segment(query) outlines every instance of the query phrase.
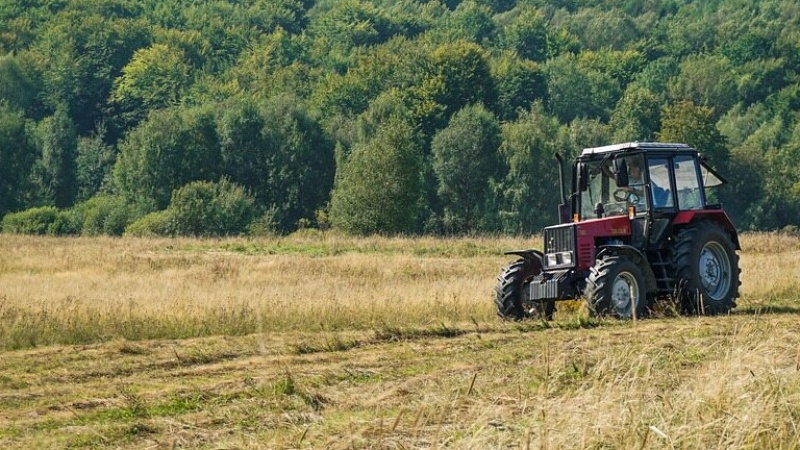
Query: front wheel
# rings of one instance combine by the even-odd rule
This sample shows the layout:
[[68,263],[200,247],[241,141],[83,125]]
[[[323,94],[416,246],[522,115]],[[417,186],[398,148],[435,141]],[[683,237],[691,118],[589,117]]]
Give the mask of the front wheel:
[[555,306],[553,301],[543,303],[527,301],[528,296],[525,288],[531,280],[542,271],[542,263],[534,259],[521,258],[503,269],[498,278],[495,290],[495,302],[498,314],[502,319],[521,320],[531,317],[536,317],[545,320],[552,320]]
[[679,232],[676,237],[673,252],[673,264],[676,274],[679,299],[683,313],[711,315],[725,314],[734,308],[740,282],[739,277],[740,271],[734,245],[728,233],[715,223],[705,221],[692,224]]
[[595,316],[612,316],[623,319],[629,319],[646,316],[648,309],[644,280],[642,273],[638,266],[626,257],[618,255],[606,255],[596,261],[595,265],[591,268],[584,293],[590,312]]

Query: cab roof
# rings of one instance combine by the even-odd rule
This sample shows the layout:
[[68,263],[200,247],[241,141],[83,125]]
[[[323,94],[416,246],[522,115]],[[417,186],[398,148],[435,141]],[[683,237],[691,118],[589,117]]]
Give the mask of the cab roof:
[[629,143],[624,143],[591,148],[586,148],[582,150],[581,156],[597,154],[601,154],[626,151],[647,150],[693,150],[693,148],[686,144],[678,143],[644,142],[627,142]]

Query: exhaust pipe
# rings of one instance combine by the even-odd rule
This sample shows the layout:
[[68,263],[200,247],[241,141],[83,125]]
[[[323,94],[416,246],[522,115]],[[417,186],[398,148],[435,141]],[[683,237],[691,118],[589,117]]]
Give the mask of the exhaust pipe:
[[555,156],[558,162],[560,193],[560,203],[558,208],[559,220],[561,224],[570,223],[572,222],[570,206],[567,203],[567,199],[565,187],[564,161],[562,155],[556,151]]

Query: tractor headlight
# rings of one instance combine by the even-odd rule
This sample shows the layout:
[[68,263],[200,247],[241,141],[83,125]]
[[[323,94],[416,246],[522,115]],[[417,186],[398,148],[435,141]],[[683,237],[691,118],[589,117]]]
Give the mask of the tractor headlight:
[[554,267],[568,265],[573,265],[573,253],[569,251],[564,252],[550,253],[546,255],[546,261],[548,267]]
[[557,254],[553,253],[551,253],[546,255],[547,257],[547,265],[550,267],[556,266],[558,265],[557,258]]
[[572,252],[564,252],[560,254],[562,255],[562,264],[567,265],[572,265],[573,263],[573,256]]

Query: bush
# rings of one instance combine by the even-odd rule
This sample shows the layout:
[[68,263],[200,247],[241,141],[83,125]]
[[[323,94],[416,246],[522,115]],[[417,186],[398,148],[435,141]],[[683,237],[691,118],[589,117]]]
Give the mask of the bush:
[[128,204],[122,197],[102,195],[90,199],[73,207],[71,211],[75,218],[81,225],[81,234],[90,236],[103,234],[121,236],[128,225],[143,215],[141,208]]
[[177,234],[181,235],[204,236],[220,236],[242,234],[253,220],[256,214],[255,200],[240,186],[225,179],[215,183],[203,181],[192,182],[174,192],[168,210],[172,211]]
[[173,235],[196,236],[222,236],[243,234],[256,217],[258,211],[254,199],[240,186],[224,179],[218,182],[195,181],[173,192],[171,204],[166,210],[148,215],[131,224],[126,230],[126,234],[140,236],[168,236]]
[[151,213],[144,216],[130,224],[125,230],[124,235],[127,236],[147,237],[164,236],[171,236],[175,234],[175,225],[171,210],[164,210]]
[[74,218],[74,216],[68,212],[60,211],[57,208],[50,206],[34,208],[19,212],[5,215],[2,222],[2,229],[4,233],[19,234],[46,235],[70,235],[79,234],[80,230],[80,226]]

